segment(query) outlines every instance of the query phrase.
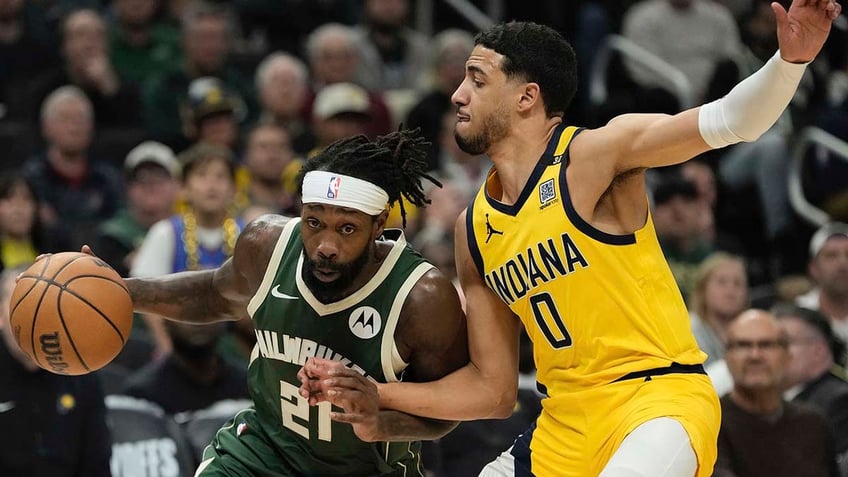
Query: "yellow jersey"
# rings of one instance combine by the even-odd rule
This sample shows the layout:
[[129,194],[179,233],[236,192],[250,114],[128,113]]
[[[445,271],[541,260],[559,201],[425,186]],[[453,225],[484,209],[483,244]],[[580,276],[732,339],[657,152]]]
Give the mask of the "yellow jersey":
[[478,270],[487,286],[521,319],[533,343],[537,377],[547,395],[555,400],[558,395],[610,383],[631,373],[669,366],[673,363],[692,365],[703,363],[706,356],[698,347],[691,330],[687,309],[657,240],[650,216],[643,227],[632,234],[612,235],[594,228],[580,217],[572,206],[565,172],[569,161],[568,147],[579,128],[559,126],[515,204],[507,206],[490,196],[487,191],[499,189],[497,172],[494,167],[470,206],[466,216],[469,247]]

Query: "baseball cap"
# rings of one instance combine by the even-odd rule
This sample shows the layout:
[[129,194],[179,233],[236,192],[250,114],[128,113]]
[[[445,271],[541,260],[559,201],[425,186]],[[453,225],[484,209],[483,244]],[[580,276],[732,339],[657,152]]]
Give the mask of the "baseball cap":
[[368,94],[364,88],[352,83],[336,83],[324,87],[317,93],[313,107],[313,116],[321,120],[328,119],[339,114],[346,113],[351,113],[366,116],[370,116],[370,103]]
[[132,149],[127,155],[124,164],[124,169],[128,179],[132,179],[134,173],[139,166],[146,163],[150,163],[158,165],[165,169],[171,177],[175,178],[179,176],[180,172],[180,165],[176,158],[174,153],[171,148],[161,143],[154,141],[144,141]]
[[195,122],[212,115],[224,113],[233,114],[238,122],[244,119],[246,111],[244,103],[238,95],[228,89],[220,79],[213,77],[200,77],[191,82],[188,89],[188,108],[191,118]]
[[840,222],[830,222],[820,227],[813,235],[810,241],[809,248],[810,256],[811,258],[817,256],[827,241],[834,236],[843,236],[848,239],[848,224]]

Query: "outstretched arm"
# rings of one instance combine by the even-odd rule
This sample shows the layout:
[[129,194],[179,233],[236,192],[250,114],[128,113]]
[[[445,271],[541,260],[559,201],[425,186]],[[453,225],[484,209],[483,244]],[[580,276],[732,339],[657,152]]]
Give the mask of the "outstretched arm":
[[245,315],[247,303],[258,288],[274,245],[287,218],[267,216],[250,223],[238,238],[233,256],[216,270],[184,272],[155,277],[127,278],[126,283],[132,297],[135,311],[156,314],[173,320],[198,323],[239,319]]
[[776,2],[771,4],[776,16],[779,52],[758,71],[738,84],[728,95],[714,102],[672,116],[659,114],[629,114],[616,117],[606,126],[583,134],[576,139],[572,151],[583,157],[608,158],[609,163],[605,169],[609,178],[629,170],[680,163],[712,148],[718,148],[744,141],[754,141],[774,124],[791,100],[805,69],[805,65],[817,56],[828,36],[832,22],[840,14],[841,8],[834,0],[793,0],[788,12]]

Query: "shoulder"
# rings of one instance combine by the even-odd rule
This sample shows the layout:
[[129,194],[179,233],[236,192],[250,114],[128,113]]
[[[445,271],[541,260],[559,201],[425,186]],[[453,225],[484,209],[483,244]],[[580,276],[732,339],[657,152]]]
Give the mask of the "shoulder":
[[255,219],[247,224],[239,237],[239,241],[244,243],[245,246],[253,246],[264,247],[276,243],[280,236],[284,228],[293,218],[274,214],[265,214]]
[[823,414],[810,404],[794,401],[784,402],[785,408],[785,414],[789,422],[800,423],[805,423],[810,426],[817,427],[826,427],[826,420]]
[[416,337],[421,340],[426,341],[428,335],[438,335],[446,329],[453,329],[461,320],[464,316],[457,288],[451,280],[438,269],[434,267],[421,276],[415,284],[406,298],[402,311],[404,335]]
[[244,276],[260,279],[264,275],[265,267],[269,262],[278,241],[285,227],[294,218],[273,214],[266,214],[255,219],[245,226],[238,238],[233,258],[234,263]]
[[408,297],[407,306],[411,304],[416,307],[427,307],[431,306],[432,300],[444,300],[447,295],[456,294],[456,289],[450,279],[443,274],[438,268],[433,267],[422,276],[416,283],[412,289]]

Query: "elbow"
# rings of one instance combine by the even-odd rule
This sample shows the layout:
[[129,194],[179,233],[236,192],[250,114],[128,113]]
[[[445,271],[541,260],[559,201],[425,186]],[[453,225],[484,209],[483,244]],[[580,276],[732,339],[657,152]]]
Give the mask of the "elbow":
[[505,419],[511,417],[514,413],[517,400],[517,389],[512,389],[500,393],[499,398],[494,401],[492,407],[492,412],[489,417],[496,419]]

